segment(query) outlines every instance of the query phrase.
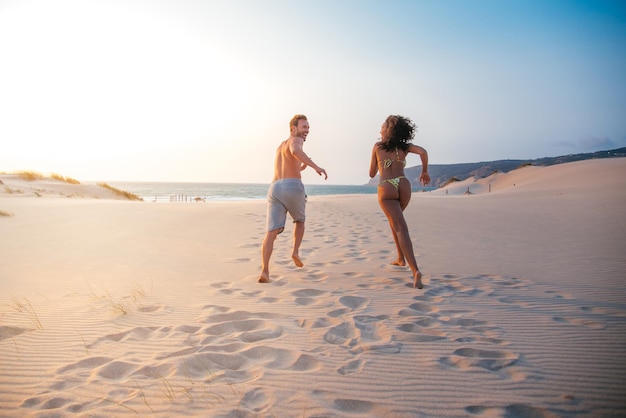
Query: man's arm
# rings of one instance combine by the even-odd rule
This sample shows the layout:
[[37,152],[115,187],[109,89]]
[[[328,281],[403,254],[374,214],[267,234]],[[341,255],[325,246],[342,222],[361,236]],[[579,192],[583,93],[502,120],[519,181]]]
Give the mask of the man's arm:
[[292,154],[297,159],[303,164],[302,170],[306,168],[306,166],[310,166],[316,171],[318,175],[324,175],[326,180],[328,177],[326,171],[313,162],[311,158],[303,151],[303,139],[300,137],[294,137],[289,146],[289,149]]

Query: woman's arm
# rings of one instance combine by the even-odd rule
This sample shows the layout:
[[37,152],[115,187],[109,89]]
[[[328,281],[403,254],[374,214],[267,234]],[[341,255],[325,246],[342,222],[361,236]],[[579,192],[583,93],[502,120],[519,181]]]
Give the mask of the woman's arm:
[[423,148],[414,144],[410,144],[408,148],[408,152],[413,153],[419,155],[421,160],[422,166],[422,172],[420,176],[420,182],[425,185],[430,183],[430,177],[428,173],[428,155],[427,151]]
[[378,171],[378,159],[376,153],[377,148],[379,143],[377,142],[374,146],[372,152],[370,166],[369,174],[370,178],[374,178]]

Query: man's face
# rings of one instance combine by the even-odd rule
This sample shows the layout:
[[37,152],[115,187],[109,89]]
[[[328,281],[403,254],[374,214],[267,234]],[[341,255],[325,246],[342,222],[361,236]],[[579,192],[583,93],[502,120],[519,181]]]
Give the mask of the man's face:
[[301,119],[298,121],[298,125],[293,129],[295,130],[294,135],[295,136],[301,137],[306,140],[306,138],[309,132],[309,124],[307,120]]

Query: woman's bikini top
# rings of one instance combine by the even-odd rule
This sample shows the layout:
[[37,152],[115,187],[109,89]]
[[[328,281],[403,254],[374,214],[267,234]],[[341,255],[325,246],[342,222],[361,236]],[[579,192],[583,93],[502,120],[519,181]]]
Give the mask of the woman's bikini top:
[[[383,164],[383,168],[386,169],[390,168],[392,163],[393,163],[393,160],[389,158],[382,160]],[[404,165],[402,166],[406,166],[406,160],[400,160],[399,157],[398,150],[399,149],[395,148],[396,157],[397,157],[395,161],[400,162]]]

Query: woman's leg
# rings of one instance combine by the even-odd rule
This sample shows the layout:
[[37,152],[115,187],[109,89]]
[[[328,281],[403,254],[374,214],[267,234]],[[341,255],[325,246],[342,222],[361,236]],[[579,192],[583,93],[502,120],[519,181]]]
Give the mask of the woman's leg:
[[394,229],[391,225],[391,222],[390,224],[391,230],[397,252],[397,259],[391,262],[392,265],[403,266],[407,265],[406,264],[405,258],[399,243],[397,235]]
[[[407,180],[408,188],[401,179],[401,183],[398,191],[400,206],[403,213],[409,203],[411,196],[411,190],[410,183]],[[397,250],[398,256],[397,260],[392,262],[391,265],[405,266],[406,264],[405,258],[398,241],[396,233],[392,226],[391,229],[395,245]]]
[[422,288],[421,277],[414,254],[412,242],[409,235],[408,227],[406,223],[400,201],[397,197],[393,198],[394,193],[383,185],[379,189],[379,203],[383,211],[387,217],[393,232],[395,233],[394,240],[397,240],[397,244],[412,271],[414,278],[414,287]]

